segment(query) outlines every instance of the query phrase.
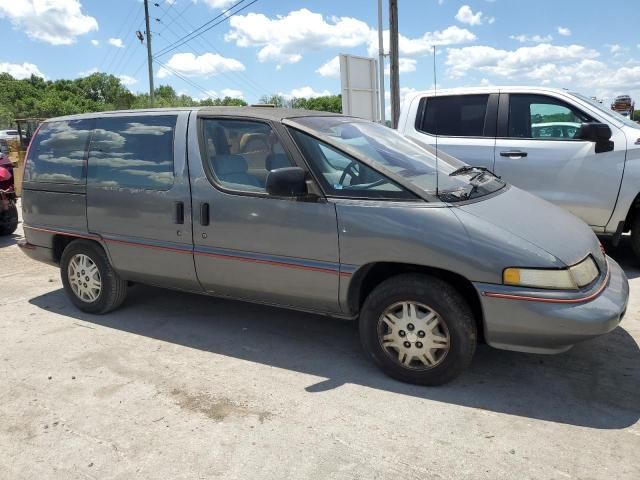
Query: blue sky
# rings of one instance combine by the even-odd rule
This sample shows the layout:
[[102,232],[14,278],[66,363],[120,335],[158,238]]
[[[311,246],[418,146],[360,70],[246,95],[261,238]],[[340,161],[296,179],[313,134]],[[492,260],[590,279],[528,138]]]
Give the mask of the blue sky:
[[[561,0],[399,0],[401,79],[402,92],[433,88],[432,45],[437,45],[438,87],[443,88],[458,86],[524,84],[567,87],[607,100],[621,92],[640,97],[640,39],[635,35],[634,21],[640,14],[637,3],[626,0],[595,1]],[[358,55],[377,54],[377,0],[259,0],[199,37],[157,59],[170,68],[155,66],[156,85],[167,84],[194,97],[238,95],[253,103],[263,94],[278,93],[303,96],[340,92],[335,57],[342,52]],[[0,0],[0,39],[5,47],[0,54],[0,69],[19,77],[38,72],[49,79],[73,78],[98,70],[119,75],[132,91],[147,90],[146,49],[135,37],[135,31],[143,28],[143,12],[141,0]],[[237,2],[233,0],[150,0],[154,51],[157,52]],[[236,9],[251,3],[244,0]]]

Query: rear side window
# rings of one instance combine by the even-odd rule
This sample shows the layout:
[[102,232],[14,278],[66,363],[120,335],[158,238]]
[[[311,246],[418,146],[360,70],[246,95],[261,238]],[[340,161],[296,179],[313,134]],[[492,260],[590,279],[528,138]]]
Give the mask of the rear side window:
[[470,95],[442,96],[423,98],[421,108],[423,112],[422,122],[419,126],[420,130],[427,133],[437,135],[467,137],[482,137],[489,94],[482,95]]
[[30,149],[25,171],[25,181],[70,184],[84,184],[86,177],[85,156],[91,130],[94,120],[69,120],[43,123],[34,139]]
[[173,115],[164,116],[145,116],[107,117],[97,119],[90,147],[88,163],[88,183],[99,186],[117,188],[122,187],[155,190],[168,190],[173,184],[174,178],[173,155],[174,133],[177,117]]

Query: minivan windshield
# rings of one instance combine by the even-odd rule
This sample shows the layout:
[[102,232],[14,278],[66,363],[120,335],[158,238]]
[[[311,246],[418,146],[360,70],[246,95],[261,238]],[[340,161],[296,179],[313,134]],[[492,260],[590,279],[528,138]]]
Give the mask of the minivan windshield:
[[427,145],[419,144],[406,138],[391,128],[361,119],[336,116],[311,116],[292,119],[297,123],[312,130],[319,137],[328,137],[340,145],[352,149],[368,159],[373,167],[379,166],[384,174],[385,169],[394,173],[416,186],[430,196],[437,196],[442,202],[458,202],[488,195],[504,187],[505,183],[486,169],[470,167],[464,168],[465,164],[439,150],[437,157],[434,149]]

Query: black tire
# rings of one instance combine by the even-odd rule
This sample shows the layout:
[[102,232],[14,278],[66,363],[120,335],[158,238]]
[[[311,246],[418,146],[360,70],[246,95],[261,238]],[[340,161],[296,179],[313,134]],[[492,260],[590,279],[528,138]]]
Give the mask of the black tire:
[[[374,289],[365,300],[360,316],[359,324],[361,342],[366,353],[386,374],[401,381],[414,384],[435,386],[446,383],[462,373],[469,365],[473,357],[477,342],[476,321],[468,304],[459,292],[448,283],[432,276],[419,274],[403,274],[386,280]],[[409,367],[402,364],[399,359],[391,356],[401,357],[400,349],[390,350],[382,345],[382,335],[381,328],[387,328],[388,323],[381,320],[382,315],[389,308],[402,302],[414,302],[422,305],[438,315],[440,320],[436,332],[448,337],[448,351],[430,350],[429,356],[438,359],[430,366],[426,366],[421,358],[414,357]],[[398,330],[399,335],[413,341],[404,345],[427,348],[418,341],[415,332],[411,334]],[[413,325],[404,324],[413,329]],[[387,335],[393,332],[389,329]],[[419,335],[425,332],[418,331]],[[413,367],[414,362],[419,364]]]
[[[121,278],[112,267],[102,247],[97,243],[85,240],[75,240],[68,244],[62,253],[60,264],[61,276],[65,291],[72,302],[77,308],[85,312],[95,314],[105,314],[119,307],[125,299],[127,291],[127,282]],[[82,300],[74,291],[69,280],[69,264],[74,257],[79,254],[87,256],[97,267],[101,283],[100,291],[95,300],[91,301]]]
[[8,209],[0,215],[0,236],[5,236],[14,233],[17,228],[18,224],[18,213],[16,205],[10,205]]
[[635,257],[636,263],[640,263],[640,211],[637,211],[633,220],[631,224],[631,244],[633,253]]

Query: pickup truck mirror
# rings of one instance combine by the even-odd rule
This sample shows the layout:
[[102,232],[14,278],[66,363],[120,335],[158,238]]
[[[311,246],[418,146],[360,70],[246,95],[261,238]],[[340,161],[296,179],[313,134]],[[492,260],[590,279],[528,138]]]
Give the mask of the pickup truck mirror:
[[268,174],[265,187],[268,194],[281,197],[299,197],[307,194],[307,185],[305,179],[305,171],[299,167],[286,167],[272,170]]
[[610,128],[607,124],[594,122],[595,123],[583,123],[576,138],[589,141],[595,142],[595,152],[600,153],[613,150],[614,146],[613,142],[609,140],[613,134]]

